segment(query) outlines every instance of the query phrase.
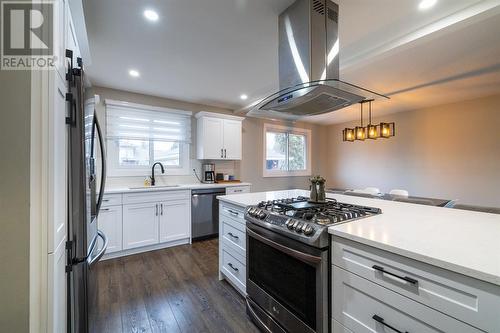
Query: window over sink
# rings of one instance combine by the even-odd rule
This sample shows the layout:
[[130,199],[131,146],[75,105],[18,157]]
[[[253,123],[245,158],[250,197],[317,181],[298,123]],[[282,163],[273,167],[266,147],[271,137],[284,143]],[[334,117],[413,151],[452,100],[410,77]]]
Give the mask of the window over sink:
[[189,154],[191,139],[191,112],[110,100],[106,100],[106,120],[107,158],[110,176],[124,176],[149,175],[152,164],[159,161],[164,165],[166,174],[173,175],[190,175],[189,160]]
[[307,129],[286,127],[270,124],[264,124],[264,162],[263,177],[307,176],[311,175],[311,131]]

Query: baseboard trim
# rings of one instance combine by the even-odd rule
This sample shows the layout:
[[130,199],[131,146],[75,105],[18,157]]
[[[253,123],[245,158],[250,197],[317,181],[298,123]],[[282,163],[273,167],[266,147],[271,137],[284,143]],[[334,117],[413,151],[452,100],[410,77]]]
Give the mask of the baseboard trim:
[[107,254],[104,255],[101,261],[132,255],[146,252],[158,250],[167,248],[175,246],[189,244],[190,242],[190,238],[186,238],[178,240],[157,244],[136,248],[119,251]]

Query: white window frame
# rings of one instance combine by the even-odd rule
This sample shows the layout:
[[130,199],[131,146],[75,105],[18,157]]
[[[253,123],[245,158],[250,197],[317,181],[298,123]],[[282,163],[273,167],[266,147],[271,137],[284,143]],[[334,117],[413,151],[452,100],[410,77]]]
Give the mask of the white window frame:
[[[111,177],[134,176],[150,176],[152,165],[146,166],[119,166],[119,158],[118,139],[112,138],[107,138],[106,136],[107,158],[107,175]],[[156,175],[173,176],[178,176],[191,175],[190,143],[186,142],[180,142],[179,148],[180,152],[180,166],[172,166],[164,165],[165,173],[161,174],[160,170],[156,170]],[[180,113],[188,115],[192,115],[192,112],[139,104],[113,100],[105,99],[106,108],[109,106],[142,110],[158,111],[174,113]],[[150,140],[150,154],[153,150],[152,143],[154,140]]]
[[[302,128],[290,127],[266,123],[265,123],[263,127],[263,177],[282,177],[305,176],[311,176],[312,172],[311,171],[311,130]],[[267,132],[277,132],[301,135],[304,135],[306,138],[306,169],[304,170],[289,171],[283,170],[269,170],[265,167],[267,167]]]

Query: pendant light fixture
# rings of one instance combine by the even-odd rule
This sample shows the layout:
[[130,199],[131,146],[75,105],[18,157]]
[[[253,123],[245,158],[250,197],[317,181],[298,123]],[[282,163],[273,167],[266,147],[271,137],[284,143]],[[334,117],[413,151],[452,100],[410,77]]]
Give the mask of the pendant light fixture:
[[361,119],[360,126],[356,126],[355,128],[355,132],[356,140],[363,141],[366,139],[366,129],[363,125],[363,104],[365,103],[360,103],[360,117]]
[[[393,122],[388,123],[382,122],[377,125],[372,124],[372,104],[373,100],[366,100],[361,102],[360,103],[360,126],[356,126],[355,128],[346,128],[342,131],[343,141],[346,142],[363,141],[367,139],[375,140],[379,138],[389,138],[395,135],[395,123]],[[363,122],[363,104],[369,103],[369,121],[366,127]]]
[[369,122],[367,126],[367,138],[370,139],[374,140],[378,138],[379,136],[380,131],[378,130],[378,126],[372,124],[372,101],[374,100],[369,100]]

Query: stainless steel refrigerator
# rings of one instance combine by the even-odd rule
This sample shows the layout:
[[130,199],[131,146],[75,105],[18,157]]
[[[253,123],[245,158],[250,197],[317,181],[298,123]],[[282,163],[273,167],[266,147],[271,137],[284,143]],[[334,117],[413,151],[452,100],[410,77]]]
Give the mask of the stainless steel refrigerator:
[[[107,246],[107,238],[97,227],[97,219],[102,201],[106,176],[106,166],[103,136],[95,111],[93,98],[85,95],[85,79],[82,61],[79,57],[76,64],[71,63],[67,74],[68,88],[66,99],[69,105],[69,112],[66,122],[69,127],[68,204],[69,220],[67,250],[67,283],[68,307],[67,311],[68,321],[68,332],[82,333],[95,332],[94,325],[96,313],[97,288],[95,268],[97,263],[104,254]],[[73,59],[72,51],[66,50],[67,58]]]

